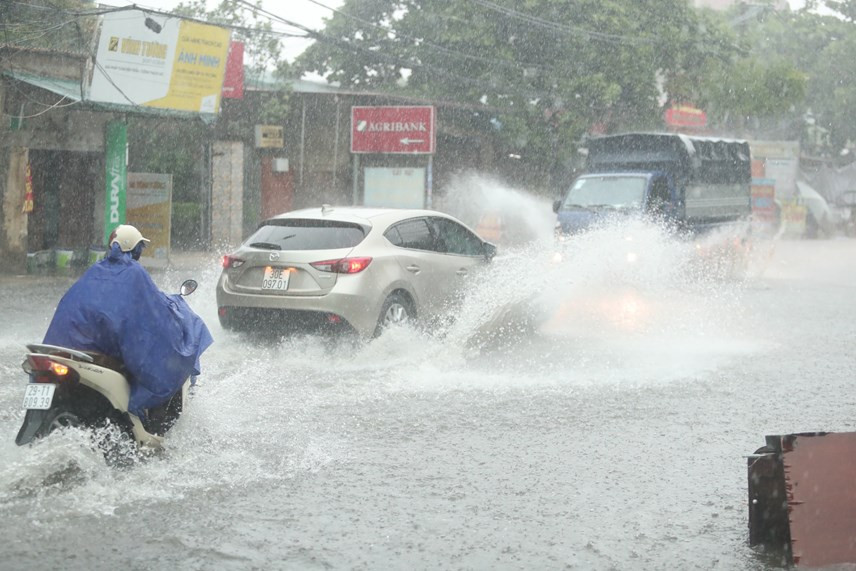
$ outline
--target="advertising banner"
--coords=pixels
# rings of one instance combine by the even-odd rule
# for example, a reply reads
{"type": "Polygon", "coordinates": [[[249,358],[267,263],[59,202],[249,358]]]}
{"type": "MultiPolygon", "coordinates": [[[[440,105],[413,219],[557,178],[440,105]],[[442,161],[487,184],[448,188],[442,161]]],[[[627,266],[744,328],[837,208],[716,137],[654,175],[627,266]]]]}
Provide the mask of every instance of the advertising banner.
{"type": "Polygon", "coordinates": [[[137,105],[201,113],[218,113],[230,40],[230,31],[219,27],[131,10],[104,14],[89,98],[94,101],[126,105],[137,105]]]}
{"type": "Polygon", "coordinates": [[[25,192],[25,198],[22,210],[23,213],[31,213],[34,209],[34,195],[31,165],[28,160],[26,167],[25,192]]]}
{"type": "Polygon", "coordinates": [[[786,202],[782,207],[782,221],[784,228],[784,235],[787,237],[801,237],[805,234],[806,228],[807,207],[793,202],[786,202]]]}
{"type": "Polygon", "coordinates": [[[751,186],[751,196],[752,214],[756,219],[771,220],[775,219],[778,215],[775,203],[775,181],[772,179],[757,179],[753,178],[751,186]]]}
{"type": "Polygon", "coordinates": [[[796,182],[798,177],[799,165],[799,141],[750,141],[751,156],[754,161],[763,161],[763,177],[775,180],[775,195],[780,200],[786,200],[794,198],[797,194],[796,182]]]}
{"type": "Polygon", "coordinates": [[[171,235],[172,175],[151,173],[128,173],[127,218],[127,222],[137,227],[150,242],[144,250],[140,262],[147,266],[166,267],[169,258],[171,235]]]}
{"type": "Polygon", "coordinates": [[[426,185],[426,168],[384,168],[366,167],[364,171],[364,198],[363,202],[364,206],[403,208],[421,208],[425,207],[426,185]]]}
{"type": "Polygon", "coordinates": [[[105,143],[106,187],[104,236],[104,245],[108,244],[110,233],[119,225],[125,223],[126,206],[127,162],[127,137],[126,126],[123,122],[113,121],[106,125],[105,143]]]}
{"type": "Polygon", "coordinates": [[[244,86],[244,69],[243,65],[244,45],[242,42],[237,42],[233,41],[230,45],[222,92],[222,96],[225,98],[242,99],[244,86]]]}

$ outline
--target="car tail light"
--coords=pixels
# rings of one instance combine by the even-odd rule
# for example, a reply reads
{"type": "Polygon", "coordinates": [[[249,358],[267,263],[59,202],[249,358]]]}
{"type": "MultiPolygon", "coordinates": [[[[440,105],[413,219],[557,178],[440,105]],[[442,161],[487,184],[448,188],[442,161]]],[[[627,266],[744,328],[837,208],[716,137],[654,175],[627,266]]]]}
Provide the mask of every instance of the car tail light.
{"type": "Polygon", "coordinates": [[[372,262],[372,257],[355,257],[353,258],[345,258],[332,260],[328,260],[311,263],[311,266],[321,271],[349,274],[353,274],[358,273],[365,269],[372,262]]]}
{"type": "Polygon", "coordinates": [[[224,255],[222,262],[222,267],[226,269],[230,269],[237,268],[244,264],[244,260],[238,258],[232,255],[224,255]]]}

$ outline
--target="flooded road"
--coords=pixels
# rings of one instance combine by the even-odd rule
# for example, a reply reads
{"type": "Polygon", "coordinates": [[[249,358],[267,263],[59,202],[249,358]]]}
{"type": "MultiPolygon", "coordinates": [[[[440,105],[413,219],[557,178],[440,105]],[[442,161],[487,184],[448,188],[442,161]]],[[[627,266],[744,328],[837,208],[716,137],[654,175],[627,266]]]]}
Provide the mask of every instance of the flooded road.
{"type": "Polygon", "coordinates": [[[22,417],[24,343],[40,341],[57,302],[71,279],[3,276],[0,280],[0,473],[0,558],[3,569],[51,568],[304,569],[772,569],[780,563],[748,547],[745,456],[763,444],[763,435],[815,430],[856,431],[853,390],[856,277],[856,240],[784,241],[758,249],[746,281],[717,279],[684,264],[685,246],[641,229],[630,247],[624,235],[608,234],[574,246],[559,263],[548,246],[498,259],[463,300],[455,321],[441,332],[399,328],[366,345],[307,337],[264,341],[224,332],[217,323],[213,289],[219,270],[213,258],[197,267],[154,274],[160,286],[173,291],[186,276],[198,279],[202,287],[187,301],[208,323],[216,342],[203,357],[203,373],[187,412],[167,437],[168,454],[128,470],[109,469],[80,432],[69,431],[24,449],[13,445],[22,417]],[[640,261],[631,267],[622,262],[629,246],[640,261]]]}

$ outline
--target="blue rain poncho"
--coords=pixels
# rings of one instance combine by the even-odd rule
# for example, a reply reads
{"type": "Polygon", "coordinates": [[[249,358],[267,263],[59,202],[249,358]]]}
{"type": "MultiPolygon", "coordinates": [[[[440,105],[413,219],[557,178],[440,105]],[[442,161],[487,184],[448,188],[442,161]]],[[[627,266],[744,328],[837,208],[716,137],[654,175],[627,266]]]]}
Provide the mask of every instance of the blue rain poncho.
{"type": "Polygon", "coordinates": [[[99,352],[122,361],[128,373],[131,386],[129,411],[144,418],[145,410],[165,403],[182,385],[187,378],[200,373],[199,356],[213,341],[205,324],[178,294],[168,295],[160,291],[144,268],[114,244],[105,258],[89,268],[61,299],[44,339],[44,343],[75,349],[99,352]]]}

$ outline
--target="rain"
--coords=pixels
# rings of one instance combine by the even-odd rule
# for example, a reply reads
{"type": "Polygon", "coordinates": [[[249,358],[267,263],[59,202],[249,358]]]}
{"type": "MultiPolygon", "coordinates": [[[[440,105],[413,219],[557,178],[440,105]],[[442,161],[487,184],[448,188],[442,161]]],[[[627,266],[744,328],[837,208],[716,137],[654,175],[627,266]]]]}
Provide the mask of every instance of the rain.
{"type": "MultiPolygon", "coordinates": [[[[843,63],[856,53],[853,2],[730,2],[673,0],[645,7],[629,1],[578,2],[458,0],[440,3],[391,0],[157,1],[131,6],[76,0],[25,0],[0,6],[0,316],[0,520],[2,568],[135,569],[726,569],[845,568],[856,563],[850,540],[823,547],[822,537],[848,538],[851,487],[811,493],[813,478],[836,473],[849,483],[846,461],[797,458],[793,447],[814,445],[826,433],[845,437],[856,432],[852,400],[856,222],[856,75],[843,63]],[[151,241],[139,260],[160,290],[175,295],[188,278],[200,285],[184,301],[213,335],[180,416],[156,452],[147,452],[113,425],[64,426],[24,446],[15,443],[28,411],[21,404],[32,367],[26,344],[41,343],[64,293],[109,251],[109,232],[119,223],[136,224],[151,241]],[[448,214],[497,249],[459,282],[454,298],[428,319],[419,310],[373,337],[351,331],[279,330],[273,316],[240,329],[224,319],[224,274],[242,272],[244,241],[268,219],[301,210],[332,219],[351,205],[448,214]],[[782,540],[754,507],[768,500],[749,468],[757,460],[778,462],[784,499],[773,496],[787,527],[782,540]],[[600,185],[595,200],[575,192],[588,180],[600,185]],[[169,82],[184,74],[195,79],[177,88],[169,82]]],[[[269,243],[261,253],[272,263],[288,249],[269,243]]],[[[834,455],[853,456],[843,437],[834,455]]]]}

